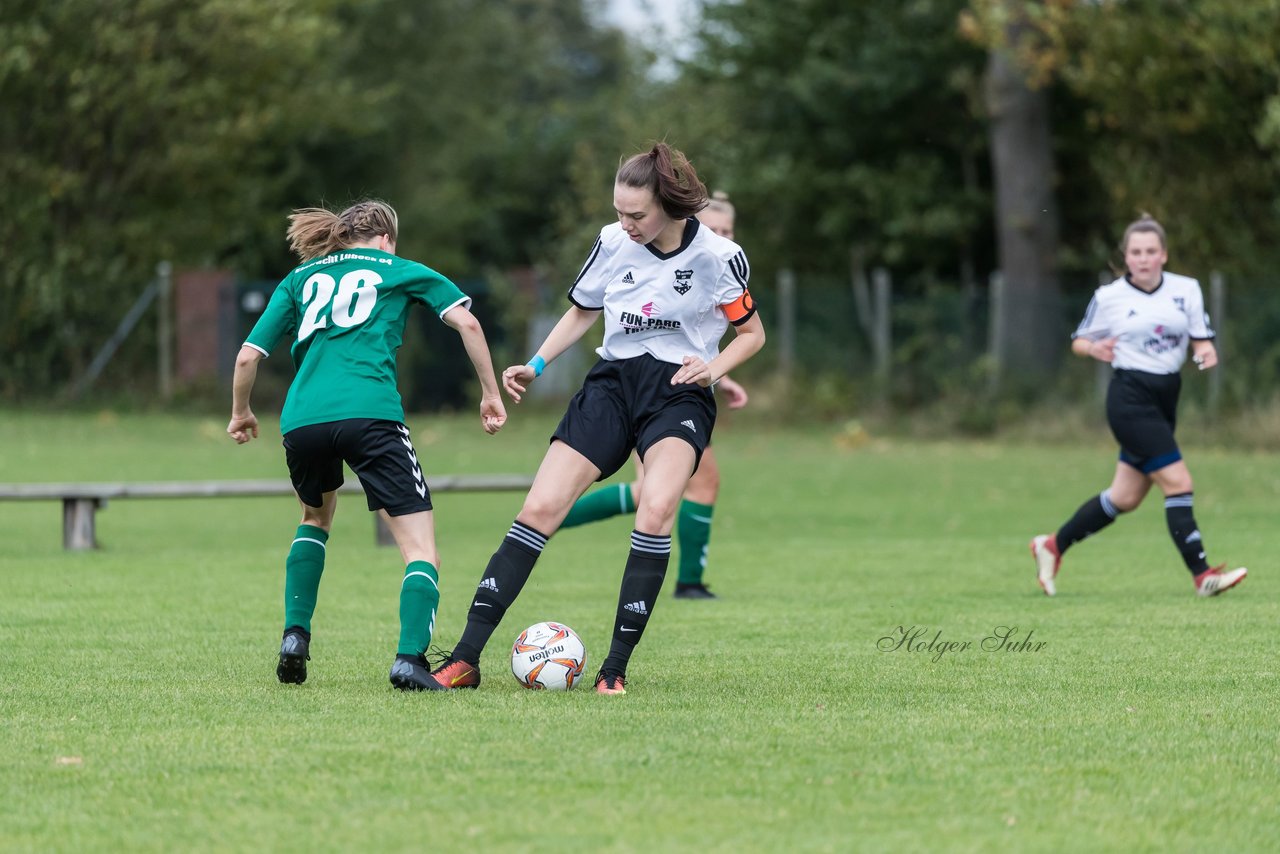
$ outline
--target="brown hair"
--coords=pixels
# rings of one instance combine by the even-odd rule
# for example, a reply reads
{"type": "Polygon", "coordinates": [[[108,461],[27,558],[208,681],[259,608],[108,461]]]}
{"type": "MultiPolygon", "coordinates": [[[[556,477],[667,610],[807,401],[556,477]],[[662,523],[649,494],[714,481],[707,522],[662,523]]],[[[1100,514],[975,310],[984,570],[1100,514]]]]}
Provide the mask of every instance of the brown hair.
{"type": "Polygon", "coordinates": [[[673,219],[683,219],[692,216],[707,206],[709,200],[706,188],[698,177],[693,166],[681,152],[659,141],[647,152],[634,155],[622,162],[617,173],[615,182],[626,186],[651,190],[667,215],[673,219]]]}
{"type": "Polygon", "coordinates": [[[1126,252],[1130,237],[1135,233],[1143,232],[1156,234],[1163,249],[1167,250],[1167,243],[1166,232],[1162,225],[1147,213],[1143,212],[1137,220],[1129,224],[1125,230],[1120,247],[1122,255],[1126,252]]]}
{"type": "Polygon", "coordinates": [[[291,250],[304,262],[386,235],[394,242],[398,236],[398,216],[390,205],[379,200],[367,199],[353,204],[340,213],[335,213],[325,208],[305,208],[296,210],[288,217],[290,224],[286,234],[291,250]]]}

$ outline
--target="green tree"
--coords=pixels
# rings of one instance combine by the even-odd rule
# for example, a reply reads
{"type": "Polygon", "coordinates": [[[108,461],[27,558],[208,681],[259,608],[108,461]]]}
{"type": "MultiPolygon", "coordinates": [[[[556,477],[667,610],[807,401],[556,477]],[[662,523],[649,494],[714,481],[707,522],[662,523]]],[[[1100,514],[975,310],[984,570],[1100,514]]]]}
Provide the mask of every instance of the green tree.
{"type": "MultiPolygon", "coordinates": [[[[628,54],[616,32],[594,28],[581,1],[527,0],[338,3],[331,0],[135,0],[109,5],[97,0],[17,0],[0,7],[0,104],[9,120],[0,125],[0,244],[7,260],[0,282],[9,310],[0,321],[0,340],[15,358],[0,369],[0,396],[11,398],[56,388],[75,378],[164,258],[180,266],[216,264],[255,278],[280,276],[293,262],[282,239],[284,218],[293,207],[379,195],[397,204],[404,228],[403,251],[459,277],[552,257],[560,208],[582,143],[599,138],[627,77],[628,54]]],[[[119,376],[130,366],[122,353],[112,371],[119,376]]]]}
{"type": "MultiPolygon", "coordinates": [[[[1041,81],[1061,81],[1080,105],[1082,161],[1109,201],[1101,231],[1070,236],[1075,249],[1105,260],[1124,225],[1145,210],[1165,222],[1170,231],[1173,265],[1202,275],[1213,268],[1252,272],[1274,265],[1280,235],[1274,188],[1280,178],[1275,115],[1280,79],[1275,46],[1280,43],[1280,3],[1275,0],[1127,0],[1123,2],[1077,2],[1073,0],[1043,0],[1027,23],[1037,36],[1026,41],[1021,55],[1022,65],[1041,81]]],[[[997,12],[1004,0],[974,0],[987,45],[1002,41],[997,12]]]]}
{"type": "Polygon", "coordinates": [[[842,269],[855,246],[868,261],[919,271],[956,273],[964,260],[986,252],[975,237],[984,233],[988,199],[984,134],[978,123],[983,53],[961,37],[955,25],[963,0],[875,0],[854,4],[833,0],[779,3],[768,0],[746,0],[713,5],[705,10],[701,52],[685,71],[688,84],[702,88],[718,105],[707,111],[721,135],[713,155],[740,204],[762,239],[755,255],[822,269],[842,269]]]}
{"type": "Polygon", "coordinates": [[[253,230],[275,188],[290,178],[287,153],[296,142],[335,126],[348,134],[360,125],[359,109],[330,109],[348,90],[329,70],[346,62],[344,46],[327,0],[281,0],[267,5],[250,0],[140,0],[109,4],[93,0],[15,0],[0,7],[0,155],[0,248],[5,258],[0,284],[7,309],[0,320],[0,341],[9,357],[0,372],[0,394],[9,398],[57,387],[79,372],[150,277],[158,260],[193,263],[213,255],[253,230]]]}

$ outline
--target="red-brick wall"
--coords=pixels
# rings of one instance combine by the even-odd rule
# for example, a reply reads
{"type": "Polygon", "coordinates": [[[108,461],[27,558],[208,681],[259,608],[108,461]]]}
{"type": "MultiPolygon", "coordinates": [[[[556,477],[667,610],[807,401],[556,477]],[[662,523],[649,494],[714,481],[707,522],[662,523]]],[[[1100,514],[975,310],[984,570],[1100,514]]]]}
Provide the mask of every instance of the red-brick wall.
{"type": "Polygon", "coordinates": [[[227,305],[234,305],[235,279],[232,273],[222,270],[180,271],[175,278],[174,288],[176,379],[179,384],[218,377],[225,367],[221,364],[225,356],[221,342],[227,305]]]}

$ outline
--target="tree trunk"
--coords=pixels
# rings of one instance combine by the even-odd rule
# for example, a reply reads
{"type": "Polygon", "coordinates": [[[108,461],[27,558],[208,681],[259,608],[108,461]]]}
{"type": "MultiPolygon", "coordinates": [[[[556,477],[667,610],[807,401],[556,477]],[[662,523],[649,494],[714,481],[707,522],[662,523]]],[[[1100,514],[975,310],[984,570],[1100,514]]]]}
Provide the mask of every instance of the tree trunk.
{"type": "MultiPolygon", "coordinates": [[[[1032,88],[1007,47],[997,46],[990,52],[984,89],[989,115],[999,264],[1006,286],[1007,303],[994,338],[1000,349],[998,363],[1005,366],[1006,376],[1017,383],[1040,379],[1051,373],[1060,360],[1065,345],[1059,338],[1059,288],[1056,269],[1059,235],[1058,213],[1053,191],[1054,177],[1048,96],[1044,90],[1032,88]]],[[[1016,45],[1022,28],[1015,20],[1007,30],[1008,45],[1016,45]]]]}

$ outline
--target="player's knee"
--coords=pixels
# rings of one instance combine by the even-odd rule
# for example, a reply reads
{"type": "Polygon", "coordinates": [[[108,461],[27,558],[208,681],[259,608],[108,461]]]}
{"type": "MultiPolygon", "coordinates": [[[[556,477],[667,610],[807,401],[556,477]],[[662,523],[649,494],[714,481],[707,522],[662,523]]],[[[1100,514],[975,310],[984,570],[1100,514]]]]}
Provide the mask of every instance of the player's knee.
{"type": "Polygon", "coordinates": [[[1141,502],[1143,495],[1138,493],[1132,492],[1118,491],[1113,489],[1109,491],[1110,502],[1117,511],[1124,513],[1134,510],[1141,502]]]}
{"type": "Polygon", "coordinates": [[[566,507],[542,497],[530,494],[526,499],[516,520],[542,533],[548,533],[555,529],[563,519],[570,508],[566,507]]]}
{"type": "Polygon", "coordinates": [[[646,533],[661,535],[668,533],[673,528],[679,500],[678,498],[674,500],[658,499],[644,502],[637,510],[636,519],[636,529],[646,533]]]}

